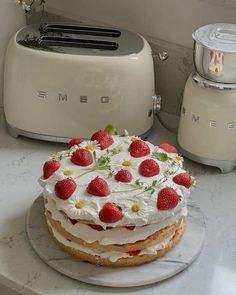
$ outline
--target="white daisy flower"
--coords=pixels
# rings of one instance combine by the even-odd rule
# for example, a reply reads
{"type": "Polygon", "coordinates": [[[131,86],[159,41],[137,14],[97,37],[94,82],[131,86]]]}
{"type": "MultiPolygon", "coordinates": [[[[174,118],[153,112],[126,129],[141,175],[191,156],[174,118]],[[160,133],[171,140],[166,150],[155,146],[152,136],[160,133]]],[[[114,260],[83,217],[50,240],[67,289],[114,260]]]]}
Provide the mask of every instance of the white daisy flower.
{"type": "Polygon", "coordinates": [[[129,158],[124,158],[122,159],[117,159],[112,162],[112,166],[114,166],[114,168],[119,169],[136,169],[138,165],[136,160],[129,158]]]}
{"type": "Polygon", "coordinates": [[[150,208],[144,200],[135,198],[137,199],[128,202],[123,210],[124,214],[129,218],[133,220],[145,220],[147,217],[147,213],[150,208]]]}
{"type": "Polygon", "coordinates": [[[100,149],[100,143],[99,145],[98,141],[94,140],[96,141],[92,141],[88,140],[90,141],[83,141],[79,146],[82,148],[86,149],[90,151],[98,150],[99,149],[100,151],[101,147],[100,149]]]}
{"type": "Polygon", "coordinates": [[[83,141],[81,144],[72,146],[70,149],[70,153],[73,154],[77,149],[81,148],[89,150],[91,152],[95,151],[96,150],[100,150],[100,146],[98,142],[97,141],[93,141],[87,140],[89,141],[83,141]]]}
{"type": "Polygon", "coordinates": [[[67,207],[70,214],[71,212],[71,216],[72,215],[79,217],[81,213],[82,215],[86,209],[87,205],[85,201],[81,199],[72,198],[68,200],[67,207]]]}

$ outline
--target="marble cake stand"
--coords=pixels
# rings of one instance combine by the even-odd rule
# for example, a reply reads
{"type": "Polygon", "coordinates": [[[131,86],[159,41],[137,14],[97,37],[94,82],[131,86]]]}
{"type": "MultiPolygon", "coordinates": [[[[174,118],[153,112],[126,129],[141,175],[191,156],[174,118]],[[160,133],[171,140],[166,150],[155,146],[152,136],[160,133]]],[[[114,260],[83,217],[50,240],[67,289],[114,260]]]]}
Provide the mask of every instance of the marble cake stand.
{"type": "Polygon", "coordinates": [[[28,213],[26,228],[30,243],[35,251],[46,264],[65,275],[74,279],[91,284],[104,286],[117,287],[128,287],[146,285],[166,279],[178,273],[186,268],[196,259],[200,252],[203,244],[205,233],[205,225],[204,218],[202,213],[195,203],[189,202],[188,207],[189,212],[187,228],[183,237],[176,247],[169,252],[163,257],[153,262],[141,266],[121,268],[115,268],[96,266],[88,263],[82,262],[72,257],[61,250],[57,244],[53,241],[48,232],[44,214],[43,196],[39,196],[34,202],[28,213]]]}

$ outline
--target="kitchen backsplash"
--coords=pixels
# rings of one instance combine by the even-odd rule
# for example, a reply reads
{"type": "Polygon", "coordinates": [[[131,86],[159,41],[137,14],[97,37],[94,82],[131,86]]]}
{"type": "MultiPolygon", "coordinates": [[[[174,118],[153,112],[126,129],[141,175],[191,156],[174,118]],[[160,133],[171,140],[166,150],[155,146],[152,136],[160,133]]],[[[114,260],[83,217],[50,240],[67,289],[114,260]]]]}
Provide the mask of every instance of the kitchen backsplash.
{"type": "Polygon", "coordinates": [[[193,53],[192,49],[155,39],[150,38],[147,36],[145,36],[149,42],[151,46],[153,51],[154,63],[155,75],[156,89],[156,93],[161,95],[162,99],[162,104],[160,116],[161,116],[163,123],[167,128],[175,132],[177,131],[180,108],[181,108],[182,97],[185,84],[186,81],[193,68],[192,57],[193,53]],[[159,55],[163,53],[168,53],[168,58],[164,61],[160,59],[159,55]]]}
{"type": "Polygon", "coordinates": [[[202,25],[219,22],[228,22],[235,23],[236,7],[236,0],[183,0],[179,1],[175,0],[121,0],[117,1],[107,0],[47,0],[47,11],[60,15],[75,19],[81,19],[94,20],[133,31],[137,31],[147,36],[151,36],[155,38],[191,48],[192,46],[192,40],[191,36],[192,32],[202,25]]]}

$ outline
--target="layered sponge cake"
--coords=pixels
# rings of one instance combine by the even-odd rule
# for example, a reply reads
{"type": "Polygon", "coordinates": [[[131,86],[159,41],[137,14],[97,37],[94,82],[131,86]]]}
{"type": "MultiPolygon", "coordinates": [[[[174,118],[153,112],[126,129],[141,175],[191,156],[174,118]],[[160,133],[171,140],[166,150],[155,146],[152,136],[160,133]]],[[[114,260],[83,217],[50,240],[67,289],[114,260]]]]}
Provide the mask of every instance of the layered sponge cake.
{"type": "Polygon", "coordinates": [[[184,233],[187,214],[186,199],[189,194],[194,179],[183,169],[183,158],[179,156],[175,148],[168,144],[154,145],[137,137],[127,135],[121,136],[109,134],[101,129],[93,134],[90,141],[84,141],[80,138],[73,138],[68,145],[68,149],[53,155],[45,163],[43,169],[43,175],[40,179],[40,183],[44,188],[45,214],[49,231],[54,240],[67,252],[83,261],[105,266],[129,266],[142,264],[156,259],[174,247],[184,233]]]}

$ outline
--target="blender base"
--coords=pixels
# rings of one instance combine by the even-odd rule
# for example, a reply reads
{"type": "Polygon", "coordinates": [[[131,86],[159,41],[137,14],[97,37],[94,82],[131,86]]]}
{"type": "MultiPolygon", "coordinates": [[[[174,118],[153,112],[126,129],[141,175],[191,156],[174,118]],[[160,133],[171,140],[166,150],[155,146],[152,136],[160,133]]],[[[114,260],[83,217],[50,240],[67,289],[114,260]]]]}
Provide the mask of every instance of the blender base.
{"type": "Polygon", "coordinates": [[[185,150],[178,145],[178,149],[180,153],[180,154],[193,161],[196,162],[210,166],[218,167],[221,171],[223,173],[228,173],[233,171],[236,166],[236,160],[218,160],[210,159],[195,155],[185,150]]]}

